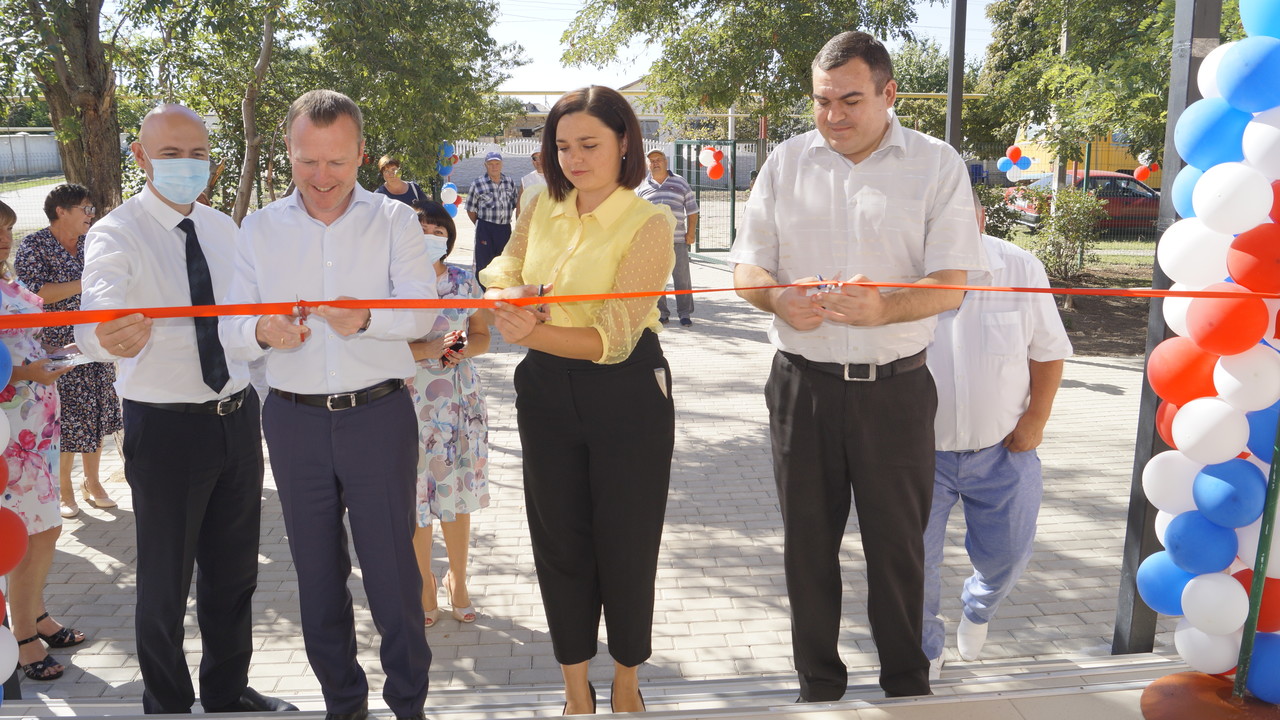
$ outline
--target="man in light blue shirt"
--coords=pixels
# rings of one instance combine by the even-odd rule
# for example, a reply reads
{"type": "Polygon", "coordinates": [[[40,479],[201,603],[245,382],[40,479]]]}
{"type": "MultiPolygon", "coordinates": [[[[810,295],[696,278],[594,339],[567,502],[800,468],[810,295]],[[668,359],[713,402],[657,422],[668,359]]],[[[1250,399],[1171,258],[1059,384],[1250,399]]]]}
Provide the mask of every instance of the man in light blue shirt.
{"type": "MultiPolygon", "coordinates": [[[[689,250],[696,240],[696,231],[699,215],[699,207],[695,196],[687,181],[681,177],[669,172],[669,160],[662,150],[654,150],[648,153],[649,174],[636,190],[637,195],[656,204],[660,203],[669,206],[676,220],[674,235],[674,246],[676,261],[673,271],[674,286],[677,291],[691,289],[689,250]]],[[[693,295],[687,293],[676,296],[676,307],[681,325],[687,327],[692,325],[691,315],[694,309],[693,295]]],[[[661,323],[669,323],[669,313],[665,295],[657,299],[661,323]]]]}

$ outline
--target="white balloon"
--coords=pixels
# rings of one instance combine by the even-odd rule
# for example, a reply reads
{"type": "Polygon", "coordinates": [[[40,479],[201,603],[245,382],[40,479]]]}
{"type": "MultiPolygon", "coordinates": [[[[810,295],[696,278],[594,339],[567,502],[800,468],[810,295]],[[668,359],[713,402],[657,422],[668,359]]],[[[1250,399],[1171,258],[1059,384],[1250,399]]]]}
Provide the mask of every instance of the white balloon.
{"type": "Polygon", "coordinates": [[[1219,674],[1231,670],[1237,664],[1241,641],[1241,633],[1232,633],[1224,635],[1210,635],[1196,628],[1184,617],[1179,620],[1174,637],[1175,647],[1182,658],[1192,669],[1208,674],[1219,674]]]}
{"type": "Polygon", "coordinates": [[[1224,462],[1239,455],[1246,447],[1249,435],[1249,425],[1244,413],[1218,397],[1205,397],[1192,400],[1181,407],[1173,419],[1172,432],[1174,443],[1180,451],[1189,458],[1207,465],[1224,462]]]}
{"type": "Polygon", "coordinates": [[[1262,223],[1270,221],[1268,215],[1274,200],[1273,190],[1267,177],[1261,172],[1243,163],[1231,162],[1218,164],[1207,170],[1194,186],[1192,201],[1196,216],[1208,227],[1218,232],[1235,235],[1251,229],[1262,223]]]}
{"type": "Polygon", "coordinates": [[[1154,531],[1158,541],[1162,547],[1165,546],[1165,535],[1169,525],[1177,515],[1159,509],[1154,520],[1154,531]]]}
{"type": "Polygon", "coordinates": [[[3,413],[0,413],[0,452],[7,448],[12,439],[11,434],[11,426],[7,416],[3,413]]]}
{"type": "MultiPolygon", "coordinates": [[[[1249,525],[1235,529],[1238,541],[1238,559],[1251,569],[1255,566],[1260,537],[1261,517],[1249,525]]],[[[1268,564],[1267,578],[1280,578],[1280,562],[1276,562],[1280,548],[1280,533],[1273,533],[1271,548],[1271,560],[1268,564]]]]}
{"type": "Polygon", "coordinates": [[[1200,218],[1194,217],[1177,221],[1164,232],[1156,248],[1156,255],[1162,269],[1173,280],[1189,288],[1198,289],[1223,280],[1228,274],[1226,259],[1229,248],[1234,239],[1232,235],[1215,231],[1206,226],[1200,218]]]}
{"type": "Polygon", "coordinates": [[[1246,164],[1258,170],[1270,180],[1280,179],[1280,108],[1274,108],[1258,114],[1246,126],[1243,137],[1243,147],[1246,164]]]}
{"type": "Polygon", "coordinates": [[[1208,573],[1193,578],[1185,587],[1182,594],[1184,617],[1197,629],[1211,635],[1226,635],[1242,628],[1249,610],[1249,597],[1243,586],[1232,576],[1220,573],[1208,573]]]}
{"type": "Polygon", "coordinates": [[[1192,490],[1195,477],[1204,468],[1204,464],[1190,459],[1178,450],[1169,450],[1153,456],[1143,469],[1142,482],[1145,495],[1150,503],[1164,513],[1174,516],[1197,508],[1193,497],[1192,490]]]}
{"type": "Polygon", "coordinates": [[[1267,408],[1280,400],[1280,353],[1265,345],[1257,345],[1237,355],[1221,357],[1215,367],[1213,378],[1218,395],[1239,410],[1250,412],[1267,408]]]}
{"type": "Polygon", "coordinates": [[[443,204],[453,204],[456,200],[458,196],[458,193],[456,189],[447,187],[441,190],[441,200],[443,204]]]}
{"type": "Polygon", "coordinates": [[[1242,570],[1248,569],[1248,566],[1246,565],[1237,557],[1232,563],[1224,572],[1225,574],[1233,576],[1242,570]]]}
{"type": "Polygon", "coordinates": [[[1203,98],[1222,97],[1217,82],[1217,72],[1221,61],[1226,52],[1236,43],[1232,42],[1220,45],[1208,54],[1201,63],[1197,76],[1197,85],[1203,98]]]}
{"type": "Polygon", "coordinates": [[[699,154],[699,163],[705,167],[712,167],[715,163],[714,152],[714,148],[708,147],[704,147],[699,154]]]}
{"type": "Polygon", "coordinates": [[[1015,166],[1006,171],[1006,177],[1011,182],[1017,182],[1021,180],[1024,172],[1022,169],[1015,166]]]}
{"type": "MultiPolygon", "coordinates": [[[[1186,297],[1169,297],[1162,300],[1163,315],[1166,325],[1176,334],[1183,337],[1189,337],[1189,332],[1186,322],[1186,315],[1191,303],[1192,298],[1186,297]]],[[[1193,287],[1180,283],[1173,283],[1169,290],[1182,291],[1200,289],[1200,287],[1193,287]]]]}
{"type": "Polygon", "coordinates": [[[15,638],[10,629],[6,627],[0,626],[0,667],[7,668],[16,668],[18,660],[18,646],[15,638]]]}

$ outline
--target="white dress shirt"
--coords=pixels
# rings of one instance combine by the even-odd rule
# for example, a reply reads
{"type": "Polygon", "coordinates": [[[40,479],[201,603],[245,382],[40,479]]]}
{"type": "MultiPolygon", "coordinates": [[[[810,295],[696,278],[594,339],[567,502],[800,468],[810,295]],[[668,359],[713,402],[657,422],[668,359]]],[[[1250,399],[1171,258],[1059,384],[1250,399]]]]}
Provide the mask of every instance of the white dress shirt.
{"type": "MultiPolygon", "coordinates": [[[[983,449],[1003,441],[1029,406],[1030,377],[1028,361],[1047,362],[1069,358],[1073,351],[1051,294],[992,292],[969,292],[959,308],[939,314],[934,341],[928,350],[927,363],[937,385],[938,409],[935,421],[936,450],[967,451],[983,449]]],[[[1014,287],[1050,287],[1043,265],[1032,254],[1001,239],[982,235],[995,286],[1014,287]]]]}
{"type": "MultiPolygon", "coordinates": [[[[148,186],[93,225],[86,238],[81,301],[81,310],[91,310],[192,305],[186,265],[186,234],[176,226],[185,217],[164,203],[148,186]]],[[[96,335],[97,324],[76,325],[74,331],[76,342],[84,353],[102,362],[119,361],[115,389],[120,397],[136,401],[158,403],[200,403],[229,396],[248,385],[247,363],[226,357],[230,378],[222,393],[216,393],[204,383],[199,360],[194,323],[191,318],[154,319],[150,339],[135,358],[120,358],[99,344],[96,335]]],[[[229,289],[234,272],[234,247],[237,228],[229,216],[196,202],[190,216],[210,272],[215,298],[229,289]]]]}
{"type": "Polygon", "coordinates": [[[521,179],[521,189],[526,190],[538,185],[545,185],[546,183],[545,178],[543,174],[535,170],[525,175],[521,179]]]}
{"type": "MultiPolygon", "coordinates": [[[[890,126],[876,151],[857,165],[832,149],[816,129],[782,143],[765,161],[745,208],[744,218],[729,257],[730,262],[756,265],[772,273],[781,284],[812,276],[846,280],[860,273],[872,281],[911,283],[939,270],[967,270],[970,284],[984,284],[986,276],[967,171],[957,152],[941,141],[901,127],[895,115],[889,114],[890,126]]],[[[854,327],[828,321],[811,331],[800,332],[775,316],[768,335],[776,347],[819,362],[883,364],[918,353],[928,345],[935,322],[934,317],[877,327],[854,327]]]]}
{"type": "MultiPolygon", "coordinates": [[[[238,234],[235,275],[226,303],[321,301],[346,296],[362,299],[436,299],[435,274],[428,259],[423,234],[413,208],[384,196],[356,186],[346,212],[328,226],[308,214],[297,191],[246,217],[238,234]]],[[[266,378],[270,387],[302,394],[329,394],[355,391],[387,380],[413,377],[416,368],[407,342],[429,332],[438,311],[374,309],[367,331],[343,337],[329,328],[323,318],[313,313],[306,320],[312,334],[298,348],[263,350],[256,339],[257,316],[225,317],[219,328],[223,343],[229,352],[248,361],[267,353],[266,378]]]]}

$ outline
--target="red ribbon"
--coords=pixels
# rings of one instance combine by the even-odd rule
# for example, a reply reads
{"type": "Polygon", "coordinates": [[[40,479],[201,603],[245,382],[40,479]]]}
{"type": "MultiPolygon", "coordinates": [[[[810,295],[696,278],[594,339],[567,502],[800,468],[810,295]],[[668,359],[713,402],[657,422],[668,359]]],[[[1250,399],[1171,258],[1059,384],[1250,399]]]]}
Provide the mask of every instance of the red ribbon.
{"type": "MultiPolygon", "coordinates": [[[[191,306],[174,306],[104,310],[50,312],[0,316],[0,330],[100,323],[137,313],[152,318],[280,315],[293,315],[296,309],[323,306],[356,309],[407,309],[494,308],[499,301],[519,306],[706,293],[733,292],[736,288],[709,288],[688,290],[543,296],[516,298],[506,300],[472,299],[369,299],[191,306]]],[[[1239,292],[1198,290],[1164,290],[1149,288],[1055,288],[952,285],[922,285],[913,283],[861,282],[856,283],[822,281],[806,283],[769,285],[740,288],[735,290],[758,290],[852,284],[871,288],[915,288],[989,292],[1007,292],[1088,296],[1109,296],[1138,298],[1175,297],[1233,299],[1248,297],[1280,300],[1280,293],[1239,292]]]]}

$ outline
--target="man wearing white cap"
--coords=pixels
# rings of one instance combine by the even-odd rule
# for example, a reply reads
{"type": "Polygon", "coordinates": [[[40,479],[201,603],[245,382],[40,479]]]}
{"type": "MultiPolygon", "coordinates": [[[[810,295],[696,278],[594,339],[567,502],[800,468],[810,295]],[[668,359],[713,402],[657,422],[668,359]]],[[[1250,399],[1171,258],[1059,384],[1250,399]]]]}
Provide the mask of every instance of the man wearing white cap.
{"type": "MultiPolygon", "coordinates": [[[[654,203],[665,204],[671,209],[677,223],[674,231],[676,262],[673,272],[673,281],[676,290],[688,290],[692,288],[689,261],[689,250],[696,240],[696,230],[699,213],[699,207],[693,191],[683,178],[670,172],[668,157],[663,150],[656,149],[649,152],[647,157],[650,173],[636,189],[637,195],[654,203]]],[[[692,325],[691,315],[694,308],[693,296],[689,294],[676,295],[676,307],[681,325],[687,327],[692,325]]],[[[669,312],[665,296],[660,296],[658,302],[661,323],[669,322],[669,312]]]]}
{"type": "Polygon", "coordinates": [[[503,159],[499,152],[491,151],[485,157],[486,175],[475,180],[470,187],[466,203],[466,209],[469,217],[476,226],[475,239],[475,268],[477,275],[496,257],[501,254],[511,235],[511,218],[519,195],[516,183],[502,172],[503,159]]]}

